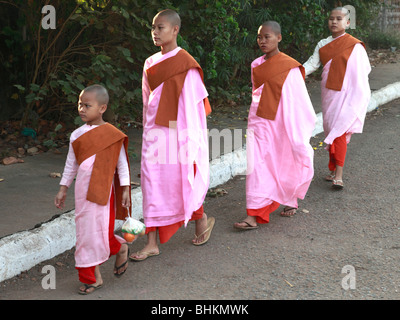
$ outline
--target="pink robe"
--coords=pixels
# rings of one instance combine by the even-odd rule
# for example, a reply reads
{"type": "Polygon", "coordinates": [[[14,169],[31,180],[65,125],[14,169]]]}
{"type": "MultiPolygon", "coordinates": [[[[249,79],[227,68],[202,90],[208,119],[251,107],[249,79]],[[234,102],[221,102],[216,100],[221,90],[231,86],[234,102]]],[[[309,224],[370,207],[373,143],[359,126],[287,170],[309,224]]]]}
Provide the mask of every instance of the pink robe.
{"type": "Polygon", "coordinates": [[[146,227],[156,227],[167,226],[182,221],[187,225],[193,213],[201,207],[205,198],[209,184],[209,155],[206,116],[203,99],[209,96],[197,69],[190,69],[187,74],[178,105],[178,115],[176,123],[172,122],[169,128],[155,124],[155,120],[163,85],[162,83],[151,93],[145,70],[179,52],[179,47],[164,55],[159,52],[145,60],[142,85],[143,95],[143,128],[141,175],[141,181],[143,200],[143,216],[146,227]],[[196,176],[194,172],[194,162],[196,166],[196,176]]]}
{"type": "MultiPolygon", "coordinates": [[[[253,88],[252,101],[250,108],[248,120],[247,147],[247,168],[246,193],[247,209],[260,209],[275,202],[292,207],[297,207],[297,198],[303,199],[309,187],[314,173],[313,164],[313,149],[309,143],[316,121],[316,116],[307,91],[304,80],[298,67],[290,70],[283,85],[281,96],[275,120],[267,120],[256,115],[263,87],[253,88]]],[[[263,55],[252,62],[251,67],[252,69],[262,64],[265,60],[263,55]]]]}
{"type": "Polygon", "coordinates": [[[323,69],[321,85],[322,108],[323,118],[323,126],[326,139],[324,141],[327,145],[327,150],[335,139],[346,133],[347,144],[349,143],[352,133],[362,133],[365,118],[371,94],[368,78],[371,69],[368,57],[364,47],[360,44],[356,44],[348,60],[342,90],[338,91],[327,89],[325,85],[327,80],[331,61],[327,62],[323,69]]]}
{"type": "MultiPolygon", "coordinates": [[[[104,206],[86,200],[88,188],[96,155],[90,157],[78,165],[72,145],[72,142],[85,133],[98,126],[90,126],[85,124],[77,129],[71,134],[69,149],[63,174],[60,184],[70,187],[76,175],[75,188],[75,212],[76,234],[76,246],[75,255],[76,267],[81,268],[96,266],[107,261],[110,255],[109,236],[110,201],[104,206]]],[[[125,186],[130,185],[130,180],[129,169],[124,146],[122,146],[117,166],[121,186],[125,186]]],[[[121,243],[125,243],[125,240],[116,235],[117,240],[121,243]]]]}

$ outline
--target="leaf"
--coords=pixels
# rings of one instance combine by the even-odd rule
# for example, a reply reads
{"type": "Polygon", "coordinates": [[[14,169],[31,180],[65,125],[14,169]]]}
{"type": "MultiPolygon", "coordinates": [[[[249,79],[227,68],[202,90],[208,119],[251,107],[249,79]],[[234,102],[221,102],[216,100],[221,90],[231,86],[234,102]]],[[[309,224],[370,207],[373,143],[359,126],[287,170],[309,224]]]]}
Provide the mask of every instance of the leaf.
{"type": "Polygon", "coordinates": [[[215,197],[222,196],[228,194],[228,193],[225,189],[221,188],[217,188],[213,189],[210,189],[207,193],[207,197],[215,197]]]}
{"type": "Polygon", "coordinates": [[[61,130],[63,126],[61,124],[57,124],[57,125],[54,130],[56,132],[60,130],[60,128],[61,130]]]}
{"type": "Polygon", "coordinates": [[[78,117],[75,117],[74,122],[74,124],[78,126],[81,126],[86,123],[84,121],[83,122],[80,116],[76,116],[78,117]]]}
{"type": "Polygon", "coordinates": [[[25,87],[24,87],[20,85],[16,84],[17,85],[13,85],[20,90],[22,92],[26,91],[25,90],[25,87]]]}
{"type": "Polygon", "coordinates": [[[36,96],[34,93],[32,93],[28,94],[26,97],[25,95],[25,99],[28,104],[32,102],[32,100],[33,102],[36,96]]]}
{"type": "Polygon", "coordinates": [[[47,140],[43,142],[43,146],[44,146],[48,148],[52,148],[57,146],[57,145],[52,139],[48,139],[50,140],[47,140]]]}
{"type": "Polygon", "coordinates": [[[61,173],[53,172],[49,174],[50,177],[55,178],[61,178],[61,173]]]}
{"type": "Polygon", "coordinates": [[[129,49],[122,47],[118,47],[118,49],[122,52],[125,57],[130,57],[131,55],[131,53],[129,49]]]}
{"type": "Polygon", "coordinates": [[[289,282],[287,280],[284,280],[290,287],[294,287],[294,285],[293,285],[289,282]]]}
{"type": "Polygon", "coordinates": [[[8,157],[3,159],[3,164],[5,165],[9,165],[17,163],[23,163],[25,162],[21,159],[14,157],[8,157]]]}
{"type": "Polygon", "coordinates": [[[39,91],[40,87],[39,85],[32,83],[30,85],[30,89],[35,92],[39,91]]]}

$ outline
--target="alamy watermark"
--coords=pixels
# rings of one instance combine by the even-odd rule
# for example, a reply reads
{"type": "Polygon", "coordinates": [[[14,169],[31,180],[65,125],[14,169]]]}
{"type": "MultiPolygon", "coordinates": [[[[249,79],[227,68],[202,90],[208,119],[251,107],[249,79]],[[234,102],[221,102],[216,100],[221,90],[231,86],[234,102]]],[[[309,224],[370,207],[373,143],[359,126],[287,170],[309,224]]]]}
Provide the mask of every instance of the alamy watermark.
{"type": "Polygon", "coordinates": [[[341,273],[346,274],[343,278],[341,284],[343,289],[347,291],[348,289],[355,290],[356,288],[356,272],[354,266],[350,265],[345,265],[342,269],[341,273]]]}
{"type": "Polygon", "coordinates": [[[49,265],[45,265],[41,270],[42,274],[46,274],[43,278],[41,282],[42,287],[44,290],[53,289],[53,290],[56,289],[56,271],[54,266],[49,265]]]}
{"type": "Polygon", "coordinates": [[[43,16],[41,23],[42,28],[46,30],[49,29],[56,29],[56,9],[51,5],[44,5],[41,12],[43,14],[45,14],[45,16],[43,16]]]}
{"type": "MultiPolygon", "coordinates": [[[[346,275],[342,279],[341,284],[342,288],[347,291],[348,290],[356,290],[356,271],[353,265],[346,265],[342,268],[341,273],[346,275]]],[[[46,274],[41,281],[41,285],[44,290],[56,289],[56,270],[54,266],[49,265],[45,265],[42,269],[42,274],[46,274]]]]}
{"type": "Polygon", "coordinates": [[[349,28],[352,29],[356,29],[356,10],[354,6],[350,5],[345,5],[344,8],[348,10],[349,14],[350,23],[349,28]]]}
{"type": "Polygon", "coordinates": [[[186,165],[191,163],[195,160],[197,164],[201,164],[201,161],[209,161],[209,157],[216,162],[220,160],[228,161],[234,167],[238,168],[244,165],[239,158],[235,157],[234,151],[242,148],[244,140],[246,144],[246,162],[247,170],[246,174],[252,173],[254,168],[255,156],[254,130],[250,128],[244,129],[227,129],[219,130],[215,128],[210,130],[206,128],[202,129],[177,129],[177,122],[170,122],[169,128],[162,127],[145,130],[143,134],[143,144],[146,146],[145,151],[142,155],[148,164],[166,164],[170,165],[179,164],[186,165]],[[199,152],[203,152],[203,156],[198,156],[199,152]]]}

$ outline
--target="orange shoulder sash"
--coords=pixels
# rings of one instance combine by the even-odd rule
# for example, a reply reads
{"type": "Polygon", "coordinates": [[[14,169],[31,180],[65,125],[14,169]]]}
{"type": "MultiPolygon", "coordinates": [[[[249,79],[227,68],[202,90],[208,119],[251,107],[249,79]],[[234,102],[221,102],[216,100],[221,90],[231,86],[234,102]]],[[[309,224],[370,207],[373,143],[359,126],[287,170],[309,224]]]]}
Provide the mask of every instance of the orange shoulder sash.
{"type": "Polygon", "coordinates": [[[299,67],[304,79],[305,77],[305,71],[303,66],[299,62],[285,54],[280,52],[280,53],[268,59],[260,65],[254,68],[253,69],[253,83],[255,88],[259,88],[263,83],[264,85],[256,115],[269,120],[273,120],[275,119],[278,107],[281,97],[282,87],[290,70],[296,67],[299,67]]]}
{"type": "Polygon", "coordinates": [[[108,122],[91,130],[82,135],[72,143],[76,158],[79,165],[85,160],[91,156],[96,155],[88,190],[87,196],[87,200],[102,205],[106,205],[109,199],[110,191],[113,179],[115,188],[116,218],[122,220],[128,216],[128,210],[121,206],[122,200],[122,188],[120,187],[118,175],[116,171],[118,159],[122,145],[124,145],[129,166],[129,160],[127,152],[128,148],[128,137],[123,133],[108,122]]]}
{"type": "MultiPolygon", "coordinates": [[[[177,119],[179,98],[181,93],[188,70],[195,67],[199,72],[204,84],[204,79],[203,70],[194,58],[185,50],[181,49],[176,55],[156,64],[148,69],[146,71],[151,91],[158,87],[162,83],[164,83],[159,104],[155,122],[159,125],[169,127],[169,121],[176,121],[177,119]]],[[[207,115],[211,112],[211,107],[208,98],[204,98],[204,102],[206,114],[207,115]]]]}
{"type": "Polygon", "coordinates": [[[355,44],[360,43],[365,47],[364,43],[359,40],[348,34],[346,34],[334,40],[322,47],[319,51],[321,63],[324,65],[331,60],[332,60],[330,67],[326,84],[326,88],[337,91],[341,91],[343,84],[344,77],[346,72],[347,64],[349,58],[354,48],[355,44]]]}

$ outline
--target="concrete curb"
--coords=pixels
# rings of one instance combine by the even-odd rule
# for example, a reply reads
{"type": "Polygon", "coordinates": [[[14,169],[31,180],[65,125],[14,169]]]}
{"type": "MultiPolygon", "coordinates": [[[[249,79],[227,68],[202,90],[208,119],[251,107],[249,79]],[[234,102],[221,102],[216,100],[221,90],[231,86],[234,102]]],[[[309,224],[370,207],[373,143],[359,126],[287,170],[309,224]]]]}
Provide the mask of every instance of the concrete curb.
{"type": "MultiPolygon", "coordinates": [[[[75,243],[75,231],[74,210],[62,214],[62,215],[48,222],[43,223],[40,227],[30,230],[22,231],[0,239],[0,282],[11,278],[27,270],[44,261],[52,258],[74,247],[75,243]]],[[[243,147],[210,162],[210,188],[223,184],[238,175],[244,174],[246,170],[246,146],[243,147]]],[[[369,112],[374,110],[380,106],[396,99],[400,97],[400,82],[396,82],[378,90],[372,93],[371,98],[367,111],[369,112]]],[[[142,195],[141,188],[137,188],[132,191],[133,217],[137,219],[142,218],[142,195]]],[[[313,136],[323,132],[322,125],[322,113],[317,114],[317,121],[313,136]]],[[[116,225],[117,229],[121,227],[122,221],[116,225]]]]}

